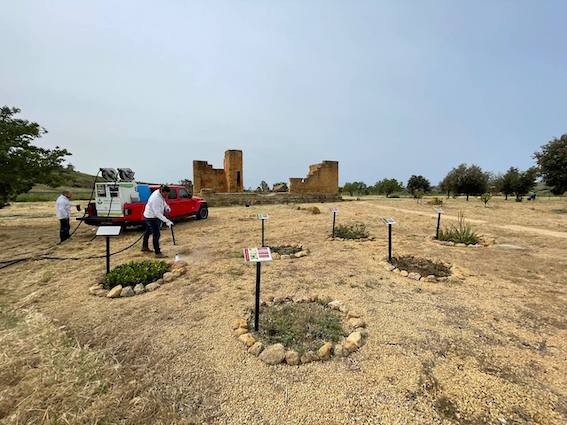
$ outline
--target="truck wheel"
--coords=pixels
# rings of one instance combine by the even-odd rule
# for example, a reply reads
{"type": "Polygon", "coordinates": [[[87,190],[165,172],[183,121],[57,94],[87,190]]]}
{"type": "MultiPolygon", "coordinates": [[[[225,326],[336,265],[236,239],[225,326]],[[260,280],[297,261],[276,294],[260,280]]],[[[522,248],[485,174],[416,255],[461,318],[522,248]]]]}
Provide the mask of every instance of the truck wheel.
{"type": "Polygon", "coordinates": [[[208,218],[208,208],[206,207],[201,207],[197,215],[197,219],[204,219],[208,218]]]}

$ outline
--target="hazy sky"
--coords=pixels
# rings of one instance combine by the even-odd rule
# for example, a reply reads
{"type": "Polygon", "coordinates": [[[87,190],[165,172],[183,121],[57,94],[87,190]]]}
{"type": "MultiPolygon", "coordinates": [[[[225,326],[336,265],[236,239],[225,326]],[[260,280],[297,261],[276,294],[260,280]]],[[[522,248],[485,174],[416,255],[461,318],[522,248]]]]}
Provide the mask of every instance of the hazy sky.
{"type": "Polygon", "coordinates": [[[533,164],[532,154],[541,145],[567,131],[567,1],[509,0],[439,1],[273,1],[64,1],[0,0],[0,103],[22,108],[24,117],[41,123],[50,133],[40,141],[43,146],[66,146],[73,154],[69,161],[82,171],[94,173],[100,167],[131,167],[141,179],[174,182],[192,175],[192,160],[203,159],[221,168],[224,149],[244,149],[244,186],[256,187],[262,178],[271,183],[305,175],[309,164],[327,159],[340,161],[340,182],[362,180],[370,184],[386,176],[406,181],[410,174],[423,174],[436,184],[449,169],[461,162],[473,162],[489,170],[504,170],[512,165],[525,168],[533,164]]]}

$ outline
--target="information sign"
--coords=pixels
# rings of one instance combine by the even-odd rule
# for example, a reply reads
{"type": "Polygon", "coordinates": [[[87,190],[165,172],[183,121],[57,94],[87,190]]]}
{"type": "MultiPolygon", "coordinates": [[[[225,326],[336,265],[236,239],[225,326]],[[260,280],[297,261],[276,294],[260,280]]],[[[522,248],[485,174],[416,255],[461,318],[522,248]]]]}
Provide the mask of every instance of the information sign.
{"type": "Polygon", "coordinates": [[[120,234],[121,230],[121,226],[99,226],[96,233],[96,236],[117,236],[120,234]]]}
{"type": "Polygon", "coordinates": [[[330,208],[330,212],[335,214],[339,212],[338,208],[330,208]]]}
{"type": "Polygon", "coordinates": [[[438,214],[444,213],[442,212],[444,211],[440,208],[435,208],[435,212],[438,214]]]}
{"type": "Polygon", "coordinates": [[[257,216],[258,220],[267,220],[269,219],[269,215],[267,214],[262,213],[258,213],[257,216]]]}
{"type": "Polygon", "coordinates": [[[396,224],[396,221],[391,217],[384,217],[386,218],[382,218],[382,220],[384,224],[391,225],[396,224]]]}
{"type": "Polygon", "coordinates": [[[272,257],[271,252],[269,247],[260,247],[258,248],[244,248],[243,250],[245,262],[250,263],[256,263],[263,262],[272,261],[272,257]]]}

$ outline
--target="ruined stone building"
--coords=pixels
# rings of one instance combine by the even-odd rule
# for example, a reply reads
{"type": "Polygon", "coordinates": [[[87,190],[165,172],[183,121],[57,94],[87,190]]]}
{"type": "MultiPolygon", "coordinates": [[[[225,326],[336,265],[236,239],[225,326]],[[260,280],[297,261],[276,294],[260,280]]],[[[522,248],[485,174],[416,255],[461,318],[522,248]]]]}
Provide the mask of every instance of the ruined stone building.
{"type": "Polygon", "coordinates": [[[204,189],[210,189],[215,192],[222,193],[226,193],[243,192],[243,155],[241,150],[226,150],[224,157],[224,169],[215,169],[206,161],[193,161],[193,178],[194,192],[197,193],[204,189]]]}
{"type": "Polygon", "coordinates": [[[309,166],[309,174],[304,178],[289,178],[289,193],[314,193],[337,194],[339,189],[338,188],[339,179],[338,172],[338,161],[323,161],[323,162],[309,166]]]}

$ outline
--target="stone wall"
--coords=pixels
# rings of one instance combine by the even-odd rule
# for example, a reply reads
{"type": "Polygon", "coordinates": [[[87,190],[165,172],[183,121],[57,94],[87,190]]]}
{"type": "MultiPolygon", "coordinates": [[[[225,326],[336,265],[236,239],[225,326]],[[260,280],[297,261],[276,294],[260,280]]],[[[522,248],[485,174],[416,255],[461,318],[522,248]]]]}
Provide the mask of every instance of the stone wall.
{"type": "Polygon", "coordinates": [[[306,178],[289,178],[289,193],[313,193],[338,194],[338,183],[339,179],[338,172],[338,161],[323,161],[322,163],[311,165],[309,167],[309,172],[306,178]]]}
{"type": "Polygon", "coordinates": [[[224,169],[216,169],[206,161],[193,161],[193,178],[194,192],[198,193],[203,189],[209,189],[215,192],[225,193],[242,192],[244,187],[243,180],[243,168],[242,151],[238,150],[226,150],[224,158],[224,169]]]}
{"type": "Polygon", "coordinates": [[[213,193],[208,190],[204,190],[196,196],[204,198],[211,207],[238,205],[255,205],[276,204],[299,203],[330,202],[336,202],[343,200],[338,194],[326,194],[318,193],[304,194],[282,193],[252,193],[248,192],[236,193],[213,193]]]}

